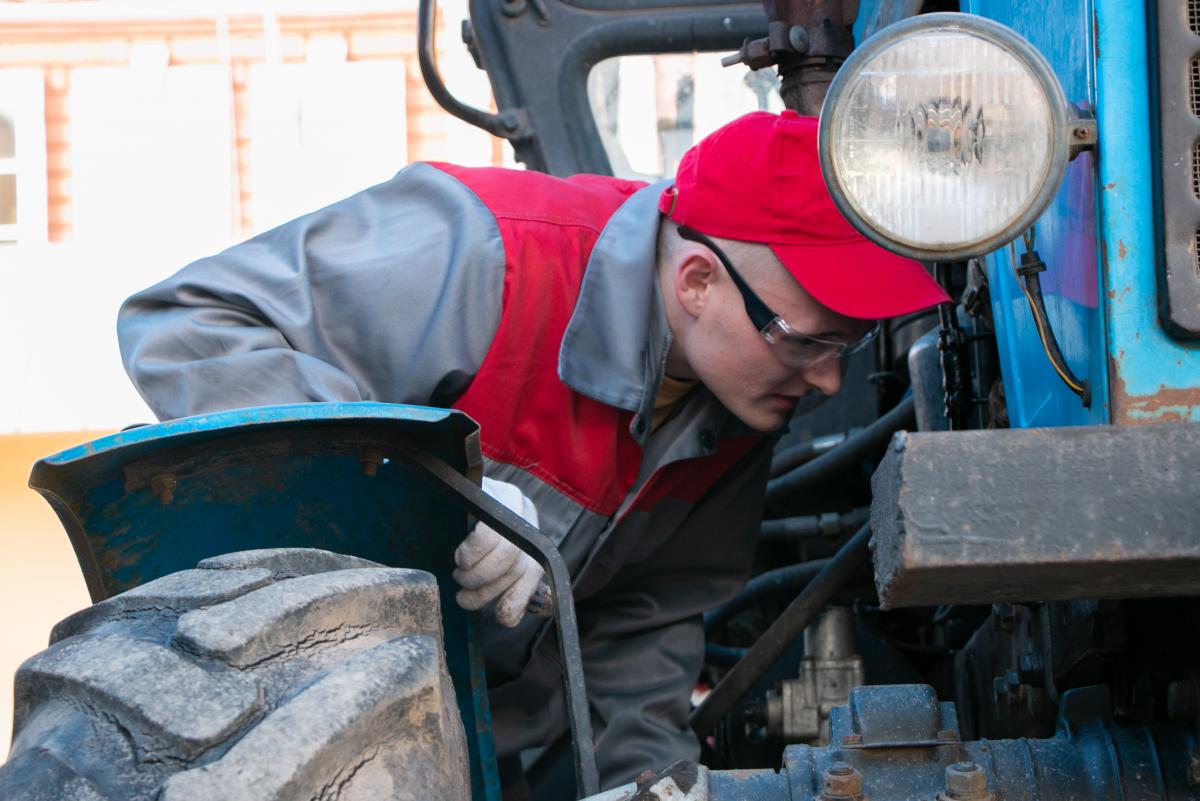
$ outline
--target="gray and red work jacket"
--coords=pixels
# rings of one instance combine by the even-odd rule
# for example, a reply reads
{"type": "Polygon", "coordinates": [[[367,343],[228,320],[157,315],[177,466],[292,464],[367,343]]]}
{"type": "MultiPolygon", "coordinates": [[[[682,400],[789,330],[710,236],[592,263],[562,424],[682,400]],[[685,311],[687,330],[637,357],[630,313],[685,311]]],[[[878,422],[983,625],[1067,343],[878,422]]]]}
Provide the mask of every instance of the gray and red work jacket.
{"type": "MultiPolygon", "coordinates": [[[[126,369],[151,408],[162,419],[255,405],[360,400],[455,407],[479,421],[486,475],[518,485],[538,508],[541,530],[557,543],[573,578],[600,771],[606,787],[630,780],[643,769],[697,756],[699,746],[688,728],[689,695],[701,668],[704,640],[700,614],[734,595],[749,574],[764,492],[771,442],[743,426],[702,386],[690,393],[666,422],[651,432],[651,413],[672,339],[656,281],[657,199],[663,187],[594,176],[559,179],[531,172],[416,163],[391,180],[199,262],[126,301],[117,326],[126,369]]],[[[512,631],[493,625],[485,637],[492,712],[501,755],[549,743],[567,728],[554,632],[544,621],[528,617],[512,631]]]]}

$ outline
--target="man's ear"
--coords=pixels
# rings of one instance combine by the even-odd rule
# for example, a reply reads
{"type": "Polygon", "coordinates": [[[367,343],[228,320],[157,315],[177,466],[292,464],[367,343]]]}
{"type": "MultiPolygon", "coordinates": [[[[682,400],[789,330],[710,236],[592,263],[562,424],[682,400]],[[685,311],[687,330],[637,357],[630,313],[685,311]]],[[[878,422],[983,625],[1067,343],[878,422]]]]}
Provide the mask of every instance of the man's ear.
{"type": "Polygon", "coordinates": [[[694,317],[698,316],[711,299],[713,285],[717,277],[716,262],[699,249],[687,253],[677,267],[675,274],[674,289],[676,298],[680,306],[690,315],[694,317]]]}

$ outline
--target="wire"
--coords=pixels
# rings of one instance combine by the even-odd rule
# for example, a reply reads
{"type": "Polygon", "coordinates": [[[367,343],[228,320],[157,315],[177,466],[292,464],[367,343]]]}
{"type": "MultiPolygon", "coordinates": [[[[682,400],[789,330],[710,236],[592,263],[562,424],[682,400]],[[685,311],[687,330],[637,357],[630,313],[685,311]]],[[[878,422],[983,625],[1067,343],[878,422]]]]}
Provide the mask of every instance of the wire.
{"type": "MultiPolygon", "coordinates": [[[[1023,280],[1017,267],[1015,243],[1009,243],[1010,255],[1015,277],[1030,306],[1036,328],[1044,350],[1051,365],[1062,381],[1073,391],[1081,396],[1085,394],[1087,388],[1071,375],[1067,369],[1060,365],[1053,352],[1056,348],[1051,347],[1049,331],[1049,322],[1044,316],[1044,311],[1034,298],[1028,286],[1023,280]]],[[[1032,252],[1033,237],[1032,230],[1024,235],[1027,252],[1032,252]]]]}

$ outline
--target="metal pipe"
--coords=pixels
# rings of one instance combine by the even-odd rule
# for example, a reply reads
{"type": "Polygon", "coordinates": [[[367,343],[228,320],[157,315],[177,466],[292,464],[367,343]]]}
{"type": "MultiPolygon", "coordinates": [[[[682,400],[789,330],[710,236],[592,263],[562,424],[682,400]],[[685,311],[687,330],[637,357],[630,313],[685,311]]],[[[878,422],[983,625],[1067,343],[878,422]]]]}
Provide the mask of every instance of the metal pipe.
{"type": "Polygon", "coordinates": [[[776,501],[792,494],[810,489],[842,473],[885,445],[896,431],[915,426],[915,402],[911,395],[904,399],[895,407],[840,446],[789,473],[769,481],[767,491],[767,501],[776,501]]]}
{"type": "Polygon", "coordinates": [[[704,737],[718,723],[816,617],[836,594],[858,571],[869,558],[870,525],[864,525],[834,556],[757,641],[744,658],[728,672],[691,716],[690,723],[697,736],[704,737]]]}
{"type": "Polygon", "coordinates": [[[436,0],[418,0],[418,40],[417,44],[419,67],[426,85],[436,102],[445,110],[454,116],[495,136],[513,140],[525,138],[531,135],[522,110],[505,109],[495,114],[470,106],[458,100],[450,91],[443,80],[437,67],[435,46],[436,0]]]}

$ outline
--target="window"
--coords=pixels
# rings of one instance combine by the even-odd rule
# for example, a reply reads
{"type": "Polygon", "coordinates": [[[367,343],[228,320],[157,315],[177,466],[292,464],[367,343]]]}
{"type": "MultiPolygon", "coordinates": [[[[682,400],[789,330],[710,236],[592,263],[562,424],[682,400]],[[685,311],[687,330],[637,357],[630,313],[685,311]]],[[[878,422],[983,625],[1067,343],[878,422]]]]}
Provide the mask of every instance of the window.
{"type": "Polygon", "coordinates": [[[44,241],[46,236],[46,186],[43,99],[43,80],[40,70],[0,70],[0,243],[26,242],[35,240],[44,241]]]}
{"type": "Polygon", "coordinates": [[[737,116],[753,110],[781,111],[783,107],[774,70],[751,71],[742,66],[727,68],[720,66],[721,52],[617,57],[599,62],[588,75],[588,98],[611,166],[618,177],[651,180],[673,173],[681,156],[696,141],[737,116]]]}

